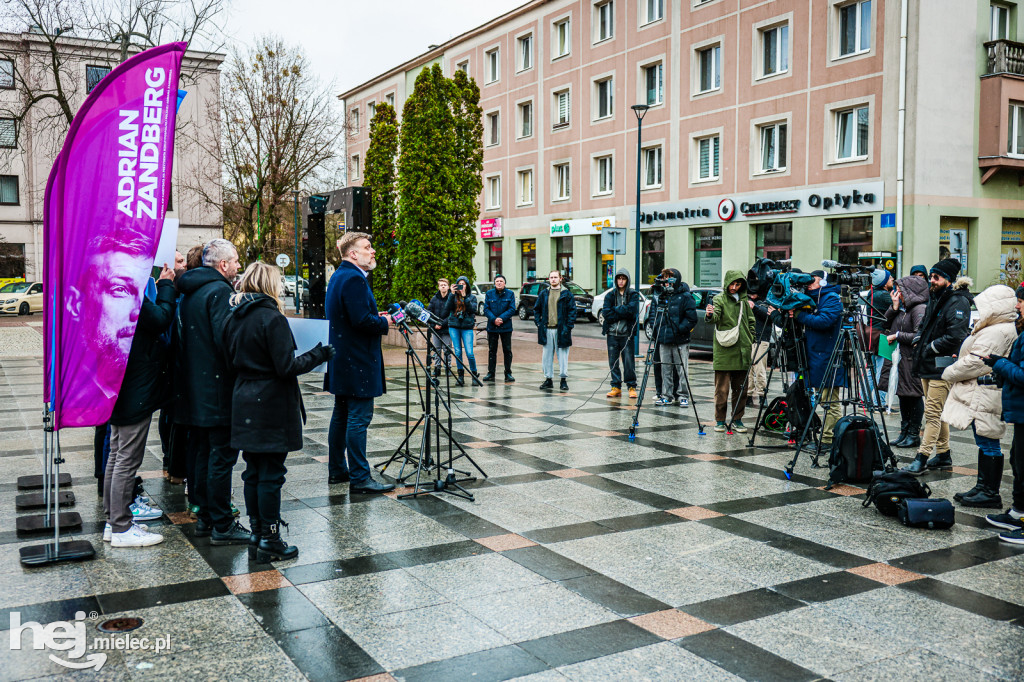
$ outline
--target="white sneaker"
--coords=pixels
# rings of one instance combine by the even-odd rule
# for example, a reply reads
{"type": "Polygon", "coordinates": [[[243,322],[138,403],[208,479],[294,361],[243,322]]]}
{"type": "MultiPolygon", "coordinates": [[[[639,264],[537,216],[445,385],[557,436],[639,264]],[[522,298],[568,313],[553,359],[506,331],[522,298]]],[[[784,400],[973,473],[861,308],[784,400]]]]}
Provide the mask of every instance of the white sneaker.
{"type": "Polygon", "coordinates": [[[134,523],[129,530],[122,533],[112,534],[111,541],[111,547],[143,547],[155,545],[163,541],[163,536],[155,533],[150,533],[134,523]]]}
{"type": "Polygon", "coordinates": [[[163,514],[162,510],[145,504],[133,503],[130,507],[134,521],[142,521],[159,519],[163,514]]]}
{"type": "MultiPolygon", "coordinates": [[[[111,525],[108,521],[105,525],[103,535],[103,541],[107,542],[111,542],[112,536],[112,529],[111,525]]],[[[144,531],[148,530],[148,525],[139,523],[141,524],[135,524],[144,531]]]]}
{"type": "Polygon", "coordinates": [[[678,400],[678,405],[681,407],[689,407],[689,402],[687,398],[685,397],[680,397],[678,400]]]}
{"type": "Polygon", "coordinates": [[[135,504],[139,504],[150,505],[151,500],[148,496],[144,495],[137,495],[133,501],[135,504]]]}

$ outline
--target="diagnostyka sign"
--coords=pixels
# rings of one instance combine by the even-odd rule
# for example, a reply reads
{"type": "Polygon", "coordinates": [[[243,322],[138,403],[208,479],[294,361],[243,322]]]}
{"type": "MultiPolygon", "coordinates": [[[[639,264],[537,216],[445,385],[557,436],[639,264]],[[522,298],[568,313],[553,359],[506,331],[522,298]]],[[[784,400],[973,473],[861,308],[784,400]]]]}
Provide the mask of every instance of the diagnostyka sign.
{"type": "Polygon", "coordinates": [[[120,388],[144,293],[153,264],[168,204],[180,66],[187,44],[175,43],[146,50],[118,66],[97,84],[76,115],[48,183],[45,218],[45,293],[46,299],[44,399],[52,405],[56,428],[91,426],[108,421],[120,388]]]}

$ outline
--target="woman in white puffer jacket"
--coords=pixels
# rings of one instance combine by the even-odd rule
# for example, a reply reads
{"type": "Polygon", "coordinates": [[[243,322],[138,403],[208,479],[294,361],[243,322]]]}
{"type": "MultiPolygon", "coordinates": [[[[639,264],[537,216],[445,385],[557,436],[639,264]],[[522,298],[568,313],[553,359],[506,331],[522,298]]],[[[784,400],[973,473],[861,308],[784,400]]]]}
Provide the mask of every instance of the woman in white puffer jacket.
{"type": "MultiPolygon", "coordinates": [[[[1006,356],[1017,337],[1015,322],[1017,317],[1015,292],[1006,285],[995,285],[986,289],[973,300],[980,315],[971,334],[963,341],[955,363],[943,370],[942,379],[952,384],[942,414],[942,420],[958,430],[972,428],[978,448],[978,470],[981,478],[988,469],[988,458],[1001,457],[999,439],[1004,435],[1006,426],[1002,419],[1001,391],[988,376],[992,369],[983,362],[989,355],[1006,356]],[[979,384],[979,377],[984,377],[979,384]]],[[[993,489],[988,485],[983,485],[962,496],[961,503],[965,506],[1002,508],[999,493],[999,482],[995,480],[993,489]]]]}

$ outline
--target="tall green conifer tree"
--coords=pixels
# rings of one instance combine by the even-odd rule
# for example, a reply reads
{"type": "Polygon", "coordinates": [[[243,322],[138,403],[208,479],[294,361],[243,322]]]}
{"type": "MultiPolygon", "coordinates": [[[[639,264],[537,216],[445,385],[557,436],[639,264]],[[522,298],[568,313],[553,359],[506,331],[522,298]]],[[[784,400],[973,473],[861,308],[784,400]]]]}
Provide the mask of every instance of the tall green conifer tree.
{"type": "Polygon", "coordinates": [[[365,166],[365,185],[371,190],[372,212],[371,233],[373,246],[376,252],[377,266],[370,275],[371,286],[375,297],[382,305],[394,300],[392,296],[393,279],[397,254],[397,175],[396,166],[399,138],[399,128],[394,108],[385,102],[376,106],[376,111],[370,123],[370,145],[366,153],[365,166]]]}

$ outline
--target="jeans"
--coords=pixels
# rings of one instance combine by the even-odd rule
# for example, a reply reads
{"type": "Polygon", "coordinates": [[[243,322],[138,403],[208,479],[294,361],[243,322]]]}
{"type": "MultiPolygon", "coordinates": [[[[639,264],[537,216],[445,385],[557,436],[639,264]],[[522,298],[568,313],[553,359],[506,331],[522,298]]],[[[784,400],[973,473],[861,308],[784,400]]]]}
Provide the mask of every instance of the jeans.
{"type": "Polygon", "coordinates": [[[507,332],[493,332],[487,331],[488,349],[488,373],[493,375],[495,373],[497,364],[497,353],[499,342],[502,348],[504,370],[506,374],[511,374],[512,358],[512,350],[511,345],[512,335],[511,331],[507,332]]]}
{"type": "Polygon", "coordinates": [[[976,424],[972,421],[972,429],[975,441],[982,455],[989,456],[998,457],[1002,455],[1000,440],[979,435],[976,429],[976,424]]]}
{"type": "Polygon", "coordinates": [[[562,348],[557,346],[557,328],[547,328],[547,342],[544,347],[542,355],[542,368],[544,376],[549,379],[553,378],[553,369],[554,357],[557,349],[560,378],[567,378],[569,347],[562,348]]]}
{"type": "Polygon", "coordinates": [[[103,497],[104,507],[114,533],[126,532],[133,526],[133,516],[129,508],[134,498],[135,476],[142,463],[145,453],[151,418],[148,417],[138,423],[120,426],[110,425],[110,452],[105,472],[103,497]]]}
{"type": "Polygon", "coordinates": [[[626,385],[634,389],[637,384],[632,337],[616,336],[609,334],[606,338],[609,364],[611,372],[611,387],[621,388],[624,373],[626,385]],[[621,356],[621,372],[619,360],[621,356]]]}
{"type": "Polygon", "coordinates": [[[940,379],[922,379],[925,396],[925,409],[924,413],[925,425],[918,454],[930,456],[934,453],[944,453],[950,451],[949,440],[949,424],[941,420],[942,411],[950,390],[950,384],[940,379]]]}
{"type": "Polygon", "coordinates": [[[199,518],[220,532],[227,532],[235,521],[230,509],[231,499],[231,479],[233,468],[238,459],[239,451],[230,446],[230,426],[201,428],[193,427],[198,433],[198,449],[195,473],[197,485],[196,492],[200,507],[199,518]]]}
{"type": "Polygon", "coordinates": [[[450,328],[449,330],[453,352],[456,359],[461,359],[464,348],[467,363],[471,373],[476,374],[477,372],[474,353],[474,329],[460,329],[450,328]]]}
{"type": "Polygon", "coordinates": [[[663,396],[674,399],[683,398],[689,399],[689,393],[687,387],[688,361],[688,344],[659,344],[659,358],[663,373],[663,396]]]}
{"type": "Polygon", "coordinates": [[[247,515],[254,520],[258,519],[264,530],[270,525],[278,523],[280,518],[281,492],[287,470],[285,464],[286,453],[255,453],[243,452],[242,456],[247,465],[242,477],[244,484],[244,496],[247,515]]]}
{"type": "Polygon", "coordinates": [[[329,457],[329,476],[333,477],[349,473],[353,485],[364,484],[372,478],[366,452],[367,446],[367,430],[373,415],[374,398],[359,398],[337,395],[328,434],[329,457]]]}

